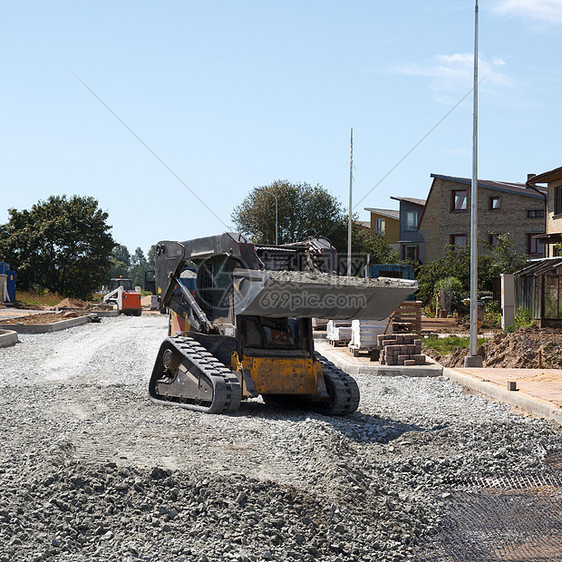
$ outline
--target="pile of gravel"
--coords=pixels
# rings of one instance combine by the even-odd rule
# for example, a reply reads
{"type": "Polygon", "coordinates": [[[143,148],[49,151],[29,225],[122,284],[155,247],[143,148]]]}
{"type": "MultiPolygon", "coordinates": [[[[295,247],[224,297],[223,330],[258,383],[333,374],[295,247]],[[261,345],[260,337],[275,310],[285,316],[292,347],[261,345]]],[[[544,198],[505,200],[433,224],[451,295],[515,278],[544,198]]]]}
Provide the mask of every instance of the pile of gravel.
{"type": "Polygon", "coordinates": [[[332,560],[389,560],[402,559],[412,538],[421,535],[429,521],[422,504],[410,503],[407,510],[399,509],[399,497],[381,495],[373,505],[362,501],[359,494],[361,486],[357,484],[355,498],[338,506],[319,495],[290,486],[248,479],[241,475],[207,477],[155,467],[151,470],[119,466],[112,462],[101,465],[89,465],[74,461],[56,467],[56,461],[52,466],[26,467],[15,465],[1,466],[0,528],[1,560],[43,560],[51,558],[113,560],[128,559],[163,560],[177,554],[177,560],[332,560]]]}
{"type": "Polygon", "coordinates": [[[412,281],[395,278],[364,278],[343,276],[320,272],[290,271],[268,271],[269,278],[274,281],[282,283],[299,283],[297,282],[337,286],[360,287],[385,287],[389,286],[400,287],[408,287],[412,285],[412,281]]]}
{"type": "Polygon", "coordinates": [[[243,404],[236,415],[208,415],[152,404],[147,398],[147,383],[161,341],[166,336],[166,318],[159,316],[104,318],[102,322],[46,335],[22,335],[19,345],[0,350],[2,392],[0,404],[0,560],[174,560],[218,562],[224,560],[335,561],[394,561],[415,559],[415,542],[437,534],[450,506],[451,493],[477,478],[546,475],[556,470],[542,462],[546,454],[562,449],[561,433],[547,421],[516,416],[507,407],[467,393],[450,382],[436,378],[357,376],[362,398],[358,411],[352,416],[331,418],[308,412],[275,410],[255,399],[243,404]]]}

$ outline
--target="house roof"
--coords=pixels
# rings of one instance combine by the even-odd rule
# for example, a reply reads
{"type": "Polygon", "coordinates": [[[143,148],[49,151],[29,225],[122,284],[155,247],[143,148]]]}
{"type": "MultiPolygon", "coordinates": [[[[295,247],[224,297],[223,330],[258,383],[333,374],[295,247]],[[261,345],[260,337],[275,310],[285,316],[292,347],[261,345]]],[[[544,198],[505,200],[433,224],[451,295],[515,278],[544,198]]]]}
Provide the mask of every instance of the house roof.
{"type": "Polygon", "coordinates": [[[562,167],[560,167],[537,175],[530,178],[527,183],[533,185],[537,183],[546,183],[560,179],[562,179],[562,167]]]}
{"type": "Polygon", "coordinates": [[[425,205],[426,201],[425,199],[421,199],[408,197],[400,197],[390,196],[390,198],[395,200],[402,201],[410,203],[421,206],[425,205]]]}
{"type": "MultiPolygon", "coordinates": [[[[510,193],[541,200],[546,199],[547,193],[547,189],[543,187],[537,187],[519,183],[494,181],[494,180],[480,180],[478,182],[478,187],[485,187],[497,191],[510,193]]],[[[464,185],[471,186],[472,180],[468,178],[457,177],[431,173],[430,177],[434,178],[431,185],[427,200],[430,199],[436,179],[449,181],[464,185]]],[[[425,214],[426,206],[424,206],[418,224],[419,229],[425,214]]]]}
{"type": "MultiPolygon", "coordinates": [[[[540,187],[531,187],[524,183],[506,182],[491,180],[486,180],[478,179],[478,187],[483,187],[497,191],[511,193],[537,199],[544,199],[547,192],[546,188],[540,187]]],[[[465,185],[471,185],[471,178],[466,178],[456,177],[437,174],[430,174],[430,177],[449,181],[465,185]]],[[[537,176],[536,176],[530,181],[534,182],[537,176]]]]}
{"type": "Polygon", "coordinates": [[[365,210],[390,218],[398,220],[399,218],[399,211],[397,210],[386,209],[372,208],[365,208],[365,210]]]}
{"type": "Polygon", "coordinates": [[[562,234],[560,233],[552,233],[548,234],[544,233],[545,234],[533,235],[533,239],[534,238],[543,242],[543,243],[550,244],[558,243],[562,242],[562,234]]]}
{"type": "Polygon", "coordinates": [[[551,258],[543,258],[531,260],[531,264],[520,270],[515,272],[514,275],[519,276],[528,276],[526,275],[538,276],[549,272],[556,269],[562,265],[562,257],[553,257],[551,258]]]}

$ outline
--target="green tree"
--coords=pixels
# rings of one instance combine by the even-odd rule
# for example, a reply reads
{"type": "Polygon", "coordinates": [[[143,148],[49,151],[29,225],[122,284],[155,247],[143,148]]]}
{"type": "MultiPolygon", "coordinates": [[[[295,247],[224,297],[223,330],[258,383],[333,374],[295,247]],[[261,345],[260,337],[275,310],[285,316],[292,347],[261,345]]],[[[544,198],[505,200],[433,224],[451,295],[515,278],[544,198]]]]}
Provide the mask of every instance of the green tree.
{"type": "Polygon", "coordinates": [[[352,231],[352,253],[355,255],[369,255],[369,262],[375,264],[394,263],[398,263],[399,259],[399,252],[392,249],[387,239],[382,234],[365,229],[360,227],[357,222],[353,222],[352,231]]]}
{"type": "Polygon", "coordinates": [[[468,246],[461,248],[454,248],[450,245],[443,256],[437,260],[423,265],[419,267],[416,277],[418,281],[418,299],[427,304],[431,302],[437,286],[440,280],[449,277],[454,277],[459,280],[464,291],[469,290],[470,284],[470,249],[468,246]]]}
{"type": "MultiPolygon", "coordinates": [[[[468,245],[462,248],[448,247],[442,257],[437,260],[420,266],[417,273],[418,287],[418,298],[426,304],[430,303],[438,281],[448,277],[456,277],[461,283],[463,289],[466,293],[470,293],[470,278],[471,274],[470,259],[470,246],[468,245]]],[[[517,252],[515,244],[509,234],[502,234],[497,236],[497,244],[491,248],[480,239],[478,261],[478,291],[493,291],[493,280],[503,273],[512,273],[523,267],[527,262],[527,256],[517,252]]]]}
{"type": "Polygon", "coordinates": [[[38,286],[68,297],[87,298],[106,281],[111,262],[111,254],[115,244],[110,232],[111,226],[107,224],[108,214],[98,208],[98,202],[93,197],[67,196],[50,196],[47,201],[40,201],[27,210],[9,209],[9,223],[1,227],[0,253],[17,271],[19,288],[25,290],[33,286],[38,286]]]}
{"type": "Polygon", "coordinates": [[[147,257],[148,267],[149,270],[154,270],[155,268],[155,260],[156,246],[154,243],[149,249],[147,253],[147,257]]]}
{"type": "Polygon", "coordinates": [[[148,263],[141,248],[137,247],[132,257],[132,266],[130,270],[129,275],[132,281],[133,287],[137,286],[144,287],[144,276],[145,272],[149,269],[148,263]]]}
{"type": "Polygon", "coordinates": [[[340,202],[321,185],[312,186],[306,183],[292,183],[285,180],[277,180],[269,185],[254,188],[232,213],[232,219],[237,229],[247,235],[256,243],[271,244],[275,243],[276,227],[275,215],[276,197],[278,202],[278,234],[279,244],[295,242],[316,235],[325,235],[341,253],[346,250],[347,242],[347,232],[346,219],[340,202]]]}
{"type": "Polygon", "coordinates": [[[489,255],[492,261],[496,275],[503,273],[512,273],[526,266],[528,259],[526,255],[518,252],[516,244],[509,233],[505,233],[495,235],[496,244],[492,247],[489,255]]]}
{"type": "Polygon", "coordinates": [[[117,244],[112,252],[111,261],[111,266],[108,275],[109,279],[122,277],[125,278],[129,278],[129,271],[131,264],[131,257],[127,247],[121,244],[117,244]]]}

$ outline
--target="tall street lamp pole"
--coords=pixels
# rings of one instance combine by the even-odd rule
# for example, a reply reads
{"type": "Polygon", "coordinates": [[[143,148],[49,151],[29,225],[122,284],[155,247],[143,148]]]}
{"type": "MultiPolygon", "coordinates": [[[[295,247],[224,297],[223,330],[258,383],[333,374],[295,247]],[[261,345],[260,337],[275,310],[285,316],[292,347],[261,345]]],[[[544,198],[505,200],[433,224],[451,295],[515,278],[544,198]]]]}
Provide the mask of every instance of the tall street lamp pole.
{"type": "Polygon", "coordinates": [[[352,273],[352,264],[351,260],[352,244],[352,212],[353,208],[352,201],[353,173],[353,128],[351,128],[350,147],[350,174],[349,197],[349,205],[348,228],[348,255],[347,272],[347,276],[350,277],[352,273]]]}
{"type": "Polygon", "coordinates": [[[474,53],[473,128],[473,165],[471,185],[471,271],[470,294],[470,347],[469,354],[465,359],[464,367],[483,367],[483,358],[478,355],[477,347],[478,293],[478,55],[478,0],[475,0],[475,30],[474,53]]]}
{"type": "Polygon", "coordinates": [[[266,190],[262,188],[259,188],[256,190],[270,195],[274,197],[275,201],[275,244],[277,247],[278,243],[278,198],[273,192],[266,190]]]}

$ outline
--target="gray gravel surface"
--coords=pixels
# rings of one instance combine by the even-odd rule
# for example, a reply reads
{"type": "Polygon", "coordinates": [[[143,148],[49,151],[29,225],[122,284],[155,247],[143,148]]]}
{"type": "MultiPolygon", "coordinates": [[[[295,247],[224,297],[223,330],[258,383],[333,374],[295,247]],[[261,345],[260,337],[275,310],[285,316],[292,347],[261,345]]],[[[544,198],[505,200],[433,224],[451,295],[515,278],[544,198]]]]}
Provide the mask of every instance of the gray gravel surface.
{"type": "Polygon", "coordinates": [[[174,560],[183,561],[257,560],[393,561],[413,559],[412,542],[435,531],[447,507],[448,489],[474,477],[545,473],[550,469],[540,460],[549,452],[562,448],[561,434],[546,421],[515,416],[507,407],[472,395],[443,379],[357,376],[362,395],[358,412],[346,418],[331,418],[307,412],[273,410],[257,399],[244,404],[233,416],[208,415],[152,404],[147,397],[147,384],[159,346],[166,333],[166,317],[150,316],[106,318],[100,323],[45,335],[20,335],[21,344],[0,350],[0,437],[0,560],[174,560]]]}

